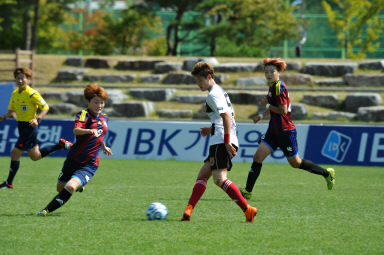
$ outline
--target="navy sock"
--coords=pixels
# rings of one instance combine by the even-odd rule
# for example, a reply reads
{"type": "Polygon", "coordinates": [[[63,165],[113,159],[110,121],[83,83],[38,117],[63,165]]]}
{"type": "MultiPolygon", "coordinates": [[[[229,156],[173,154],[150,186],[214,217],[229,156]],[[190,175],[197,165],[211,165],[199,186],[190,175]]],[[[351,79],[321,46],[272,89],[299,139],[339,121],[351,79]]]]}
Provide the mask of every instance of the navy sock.
{"type": "Polygon", "coordinates": [[[20,165],[20,161],[15,161],[11,160],[10,168],[9,173],[9,175],[7,179],[7,183],[8,185],[12,185],[13,181],[14,178],[18,170],[20,165]]]}
{"type": "Polygon", "coordinates": [[[41,149],[40,150],[41,156],[44,157],[48,155],[53,152],[58,150],[62,148],[57,144],[49,146],[48,146],[41,149]]]}
{"type": "Polygon", "coordinates": [[[250,170],[248,175],[246,187],[245,189],[249,192],[252,192],[254,186],[257,179],[258,178],[261,171],[262,163],[253,162],[250,170]]]}
{"type": "Polygon", "coordinates": [[[72,195],[71,193],[64,188],[59,194],[55,196],[51,202],[46,206],[45,210],[49,211],[47,212],[52,212],[59,208],[63,205],[69,200],[72,195]]]}
{"type": "Polygon", "coordinates": [[[312,161],[303,159],[301,164],[299,168],[315,174],[321,175],[326,178],[329,174],[327,170],[313,163],[312,161]]]}

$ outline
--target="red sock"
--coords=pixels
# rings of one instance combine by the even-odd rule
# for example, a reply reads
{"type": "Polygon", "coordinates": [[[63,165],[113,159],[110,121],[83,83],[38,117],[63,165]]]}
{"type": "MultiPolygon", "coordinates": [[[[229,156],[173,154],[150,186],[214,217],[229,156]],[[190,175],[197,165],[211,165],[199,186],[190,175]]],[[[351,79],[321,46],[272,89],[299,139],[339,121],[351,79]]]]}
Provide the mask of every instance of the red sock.
{"type": "Polygon", "coordinates": [[[237,186],[228,179],[226,179],[223,183],[221,187],[229,196],[243,211],[247,208],[248,205],[246,201],[242,195],[241,194],[237,186]]]}
{"type": "Polygon", "coordinates": [[[196,207],[195,206],[202,196],[206,189],[207,183],[208,182],[204,179],[197,179],[197,180],[193,188],[193,190],[190,198],[188,204],[192,205],[192,207],[196,207]]]}

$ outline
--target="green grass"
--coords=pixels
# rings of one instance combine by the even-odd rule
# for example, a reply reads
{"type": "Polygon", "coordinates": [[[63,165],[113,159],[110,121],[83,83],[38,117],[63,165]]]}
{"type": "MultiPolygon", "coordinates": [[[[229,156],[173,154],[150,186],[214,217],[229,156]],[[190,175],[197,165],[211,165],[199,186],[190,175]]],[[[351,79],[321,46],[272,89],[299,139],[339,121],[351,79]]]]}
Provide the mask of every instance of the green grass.
{"type": "MultiPolygon", "coordinates": [[[[29,158],[22,158],[21,167],[15,181],[14,190],[0,190],[1,211],[0,216],[0,254],[383,254],[384,214],[383,184],[384,174],[383,168],[336,166],[336,185],[333,191],[327,191],[325,182],[321,177],[280,164],[264,164],[262,172],[254,191],[254,197],[250,204],[258,207],[259,212],[253,224],[246,223],[241,211],[222,190],[209,181],[206,192],[194,210],[191,222],[179,222],[180,218],[187,203],[201,163],[197,162],[127,160],[102,159],[99,170],[83,193],[75,193],[69,202],[47,217],[37,217],[36,212],[42,209],[56,194],[56,181],[64,158],[48,158],[34,163],[29,158]],[[168,220],[159,222],[145,220],[145,208],[154,201],[159,201],[167,205],[169,212],[168,220]]],[[[228,177],[239,186],[244,185],[249,167],[247,163],[235,163],[228,177]]],[[[2,178],[6,177],[10,157],[0,157],[2,178]]]]}

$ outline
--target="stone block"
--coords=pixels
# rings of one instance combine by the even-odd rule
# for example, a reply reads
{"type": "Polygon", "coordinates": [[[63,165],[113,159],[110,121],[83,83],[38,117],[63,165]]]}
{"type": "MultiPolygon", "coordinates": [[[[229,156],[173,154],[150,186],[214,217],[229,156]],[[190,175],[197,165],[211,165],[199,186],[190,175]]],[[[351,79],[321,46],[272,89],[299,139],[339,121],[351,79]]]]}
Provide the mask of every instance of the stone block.
{"type": "Polygon", "coordinates": [[[356,112],[358,109],[360,107],[377,106],[381,104],[382,100],[380,94],[376,93],[351,93],[346,96],[344,103],[345,110],[353,112],[356,112]]]}
{"type": "Polygon", "coordinates": [[[64,64],[70,66],[72,66],[79,67],[84,65],[84,58],[82,57],[68,57],[65,62],[64,64]]]}
{"type": "Polygon", "coordinates": [[[301,102],[305,104],[320,106],[330,108],[336,109],[339,105],[339,99],[336,94],[324,95],[315,95],[309,94],[311,95],[304,95],[302,100],[301,102]]]}
{"type": "Polygon", "coordinates": [[[125,102],[113,104],[113,110],[117,112],[120,116],[125,117],[147,117],[151,114],[152,114],[155,108],[155,106],[153,102],[152,102],[151,102],[129,101],[131,102],[125,102]]]}
{"type": "Polygon", "coordinates": [[[181,103],[196,104],[204,103],[206,100],[207,95],[182,95],[178,96],[175,96],[172,100],[172,101],[176,101],[181,103]]]}
{"type": "Polygon", "coordinates": [[[63,69],[59,70],[56,79],[58,81],[82,81],[85,73],[88,69],[84,68],[77,68],[75,69],[63,69]]]}
{"type": "Polygon", "coordinates": [[[173,118],[191,118],[192,116],[192,110],[183,110],[165,109],[159,109],[157,112],[157,113],[160,117],[173,118]]]}
{"type": "Polygon", "coordinates": [[[262,98],[266,96],[266,93],[262,92],[244,91],[237,91],[229,90],[231,91],[227,91],[227,92],[232,103],[239,104],[247,104],[260,105],[261,103],[262,98]]]}
{"type": "Polygon", "coordinates": [[[176,91],[175,89],[131,89],[129,94],[133,97],[138,98],[144,98],[153,101],[167,101],[169,100],[175,95],[176,91]]]}
{"type": "Polygon", "coordinates": [[[162,82],[164,84],[196,84],[196,82],[192,75],[189,73],[170,73],[166,75],[162,82]]]}
{"type": "Polygon", "coordinates": [[[313,83],[314,82],[312,76],[307,74],[298,74],[300,73],[294,74],[283,73],[280,75],[280,79],[283,80],[286,84],[293,85],[309,85],[313,83]]]}
{"type": "Polygon", "coordinates": [[[65,103],[58,103],[54,104],[49,104],[50,110],[49,108],[49,113],[52,114],[70,114],[75,111],[76,108],[78,108],[75,104],[65,103]]]}
{"type": "Polygon", "coordinates": [[[204,58],[189,58],[185,60],[184,60],[182,68],[183,70],[191,72],[196,63],[201,62],[206,62],[213,66],[214,67],[219,64],[218,60],[216,58],[212,57],[208,57],[204,58]]]}
{"type": "Polygon", "coordinates": [[[307,63],[301,71],[301,73],[304,73],[312,75],[325,76],[337,77],[340,76],[340,77],[348,73],[353,73],[357,68],[357,63],[307,63]]]}
{"type": "Polygon", "coordinates": [[[378,70],[384,70],[384,60],[379,60],[377,61],[368,61],[359,63],[358,67],[360,68],[358,69],[378,70]]]}
{"type": "Polygon", "coordinates": [[[80,107],[87,107],[87,104],[84,98],[84,92],[81,90],[73,90],[75,91],[70,91],[66,93],[67,97],[68,98],[66,102],[69,103],[74,104],[80,107]]]}
{"type": "Polygon", "coordinates": [[[155,69],[155,65],[156,63],[165,62],[162,60],[135,60],[131,61],[118,61],[117,66],[116,64],[115,69],[122,70],[153,70],[155,69]]]}
{"type": "Polygon", "coordinates": [[[358,108],[357,117],[359,120],[366,121],[371,121],[380,122],[384,121],[384,106],[374,106],[370,107],[360,107],[358,108]]]}
{"type": "Polygon", "coordinates": [[[68,98],[66,93],[60,92],[48,91],[46,92],[42,92],[41,95],[45,100],[53,99],[54,100],[60,100],[66,102],[68,98]]]}
{"type": "Polygon", "coordinates": [[[345,84],[349,85],[350,86],[380,86],[380,87],[384,86],[384,75],[366,74],[345,74],[343,78],[345,84]]]}
{"type": "Polygon", "coordinates": [[[141,82],[146,83],[160,83],[163,77],[163,75],[161,74],[151,74],[149,75],[140,75],[140,78],[141,82]]]}
{"type": "Polygon", "coordinates": [[[291,104],[291,119],[294,120],[302,120],[306,118],[308,114],[307,108],[306,108],[305,104],[291,104]]]}
{"type": "Polygon", "coordinates": [[[171,62],[160,62],[155,64],[155,72],[158,73],[167,73],[173,71],[180,71],[182,69],[182,65],[181,63],[171,62]]]}
{"type": "Polygon", "coordinates": [[[105,59],[99,58],[88,58],[85,63],[86,68],[87,67],[94,68],[111,68],[112,65],[113,67],[113,61],[105,59]]]}
{"type": "Polygon", "coordinates": [[[236,82],[236,85],[239,86],[245,86],[262,85],[266,85],[267,83],[266,79],[261,77],[246,77],[244,78],[238,78],[236,82]]]}
{"type": "Polygon", "coordinates": [[[97,82],[108,82],[112,83],[123,82],[129,82],[133,81],[136,77],[136,75],[134,74],[113,74],[97,75],[93,75],[87,74],[89,75],[84,75],[84,78],[82,78],[86,81],[97,82]]]}
{"type": "Polygon", "coordinates": [[[225,64],[220,64],[215,66],[214,68],[215,72],[232,72],[236,73],[241,72],[252,72],[256,70],[257,64],[253,63],[223,63],[225,64]]]}

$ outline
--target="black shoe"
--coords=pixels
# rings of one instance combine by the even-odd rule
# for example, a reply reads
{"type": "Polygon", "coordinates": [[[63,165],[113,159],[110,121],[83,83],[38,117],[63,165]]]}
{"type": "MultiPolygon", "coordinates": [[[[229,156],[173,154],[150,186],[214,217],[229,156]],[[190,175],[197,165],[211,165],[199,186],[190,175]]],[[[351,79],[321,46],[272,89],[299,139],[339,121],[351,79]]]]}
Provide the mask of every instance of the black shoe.
{"type": "Polygon", "coordinates": [[[12,184],[10,185],[5,182],[4,181],[1,185],[0,183],[0,189],[13,189],[14,185],[12,184]]]}

